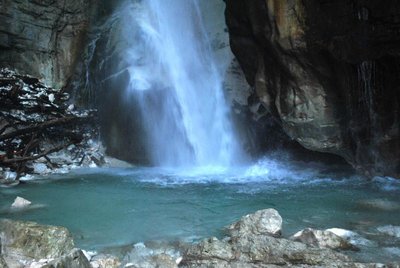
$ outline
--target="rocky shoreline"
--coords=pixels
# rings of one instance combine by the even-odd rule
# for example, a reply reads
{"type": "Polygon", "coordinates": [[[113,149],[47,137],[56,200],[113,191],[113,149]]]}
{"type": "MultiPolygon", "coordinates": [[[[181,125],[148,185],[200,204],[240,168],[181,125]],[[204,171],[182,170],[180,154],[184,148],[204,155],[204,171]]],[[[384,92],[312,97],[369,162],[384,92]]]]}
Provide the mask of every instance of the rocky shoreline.
{"type": "MultiPolygon", "coordinates": [[[[349,250],[359,250],[351,239],[352,235],[351,231],[336,228],[324,230],[305,229],[288,238],[282,237],[282,218],[275,209],[265,209],[242,217],[240,220],[226,227],[227,236],[222,239],[211,237],[196,243],[170,243],[154,242],[145,244],[141,243],[114,250],[114,254],[92,252],[75,248],[73,239],[69,231],[65,227],[46,226],[31,222],[12,221],[6,219],[0,220],[0,240],[1,244],[0,267],[14,267],[47,268],[54,267],[79,268],[156,267],[174,268],[179,267],[294,267],[353,267],[357,268],[372,267],[400,267],[400,262],[384,264],[378,263],[358,263],[345,253],[349,250]]],[[[398,235],[400,227],[393,226],[385,231],[393,235],[398,235]]]]}

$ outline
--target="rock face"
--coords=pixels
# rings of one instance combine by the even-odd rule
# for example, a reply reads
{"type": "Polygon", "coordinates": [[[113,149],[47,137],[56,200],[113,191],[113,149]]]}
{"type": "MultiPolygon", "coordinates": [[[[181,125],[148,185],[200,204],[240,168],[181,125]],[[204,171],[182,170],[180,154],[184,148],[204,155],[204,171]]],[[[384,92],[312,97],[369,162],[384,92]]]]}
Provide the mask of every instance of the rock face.
{"type": "Polygon", "coordinates": [[[368,175],[384,175],[400,177],[400,79],[397,74],[400,61],[400,28],[397,21],[400,16],[400,9],[395,0],[388,1],[384,6],[373,0],[352,1],[305,1],[257,0],[253,1],[227,0],[226,19],[229,30],[231,47],[239,62],[250,85],[254,87],[259,99],[268,112],[273,115],[287,134],[308,149],[340,155],[360,171],[368,175]]]}
{"type": "Polygon", "coordinates": [[[59,268],[90,268],[92,267],[82,250],[74,248],[74,243],[72,237],[67,229],[63,227],[39,225],[33,222],[26,222],[7,220],[0,220],[0,267],[4,267],[59,268]]]}
{"type": "Polygon", "coordinates": [[[42,226],[32,222],[25,222],[5,220],[0,220],[0,234],[3,252],[1,254],[10,255],[19,255],[28,257],[34,259],[45,259],[56,258],[69,253],[74,248],[74,244],[71,236],[67,229],[62,227],[48,226],[42,226]]]}
{"type": "Polygon", "coordinates": [[[0,0],[0,67],[11,67],[18,70],[22,73],[31,74],[44,80],[48,85],[56,88],[60,88],[66,85],[71,77],[74,71],[80,55],[84,47],[86,35],[86,31],[89,25],[91,12],[93,7],[94,0],[51,1],[23,0],[12,1],[6,0],[0,0]]]}

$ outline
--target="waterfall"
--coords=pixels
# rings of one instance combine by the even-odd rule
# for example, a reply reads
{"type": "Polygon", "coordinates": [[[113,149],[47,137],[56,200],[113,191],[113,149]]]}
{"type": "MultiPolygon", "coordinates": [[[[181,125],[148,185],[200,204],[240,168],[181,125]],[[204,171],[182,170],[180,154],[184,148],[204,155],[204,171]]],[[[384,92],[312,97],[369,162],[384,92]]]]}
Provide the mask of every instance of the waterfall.
{"type": "Polygon", "coordinates": [[[229,117],[229,110],[224,98],[222,87],[223,82],[214,59],[209,40],[204,27],[197,0],[133,0],[125,3],[123,15],[124,26],[123,35],[130,38],[130,43],[127,47],[125,61],[130,79],[127,89],[127,99],[135,99],[131,104],[140,106],[140,114],[147,137],[146,145],[152,164],[162,166],[228,166],[235,163],[242,153],[234,134],[233,127],[229,117]]]}

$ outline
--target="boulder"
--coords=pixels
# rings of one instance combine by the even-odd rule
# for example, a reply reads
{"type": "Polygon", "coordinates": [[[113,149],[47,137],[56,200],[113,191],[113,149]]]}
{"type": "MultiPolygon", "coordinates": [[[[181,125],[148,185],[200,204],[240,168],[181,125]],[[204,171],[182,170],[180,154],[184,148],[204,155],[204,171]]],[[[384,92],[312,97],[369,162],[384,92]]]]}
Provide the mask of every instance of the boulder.
{"type": "Polygon", "coordinates": [[[94,256],[91,262],[89,263],[91,264],[93,268],[117,268],[121,266],[121,262],[117,257],[110,255],[101,255],[94,256]]]}
{"type": "Polygon", "coordinates": [[[235,237],[249,234],[260,235],[265,235],[280,236],[282,228],[282,218],[279,214],[275,209],[264,209],[256,212],[242,217],[239,221],[227,227],[229,233],[231,237],[235,237]]]}
{"type": "Polygon", "coordinates": [[[14,201],[12,205],[11,204],[11,208],[17,208],[19,209],[27,207],[31,205],[32,203],[32,202],[28,200],[18,196],[14,201]]]}
{"type": "Polygon", "coordinates": [[[182,259],[180,253],[176,247],[176,245],[174,245],[160,241],[153,241],[146,245],[142,243],[138,243],[134,245],[131,251],[130,251],[124,256],[123,263],[127,263],[125,267],[138,268],[147,268],[158,267],[173,268],[177,268],[182,259]]]}
{"type": "Polygon", "coordinates": [[[32,222],[10,221],[12,220],[0,220],[0,236],[2,244],[3,254],[18,255],[33,259],[48,259],[57,258],[70,253],[74,246],[72,237],[67,229],[63,227],[39,225],[39,224],[32,222]]]}
{"type": "Polygon", "coordinates": [[[194,260],[197,259],[217,259],[228,263],[235,259],[235,254],[231,244],[224,241],[219,240],[214,237],[203,240],[194,246],[189,247],[185,255],[184,261],[188,259],[194,260]]]}
{"type": "Polygon", "coordinates": [[[188,247],[183,257],[182,264],[185,267],[264,267],[302,265],[316,266],[349,267],[348,264],[352,262],[351,258],[327,248],[323,248],[311,247],[303,243],[275,236],[281,232],[282,219],[277,211],[273,209],[266,209],[243,217],[237,222],[228,227],[230,236],[222,240],[215,238],[209,238],[188,247]]]}
{"type": "MultiPolygon", "coordinates": [[[[92,267],[87,259],[83,253],[82,250],[78,249],[73,249],[71,252],[56,259],[42,266],[41,268],[92,268],[92,267]]],[[[112,268],[115,266],[110,266],[108,267],[112,268]]]]}
{"type": "Polygon", "coordinates": [[[337,267],[344,267],[344,265],[351,262],[350,258],[344,255],[328,249],[313,248],[301,243],[282,238],[278,238],[267,235],[259,235],[249,234],[241,237],[233,238],[229,240],[208,239],[204,240],[197,244],[190,247],[184,255],[182,263],[184,267],[261,267],[268,265],[286,266],[297,265],[324,266],[334,264],[343,265],[337,267]]]}
{"type": "Polygon", "coordinates": [[[400,238],[400,226],[387,225],[385,226],[381,226],[377,228],[378,231],[384,234],[395,237],[400,238]]]}
{"type": "Polygon", "coordinates": [[[330,231],[326,230],[317,230],[310,228],[308,228],[298,232],[291,237],[292,240],[301,242],[315,247],[322,248],[338,249],[347,250],[356,250],[356,247],[343,238],[330,231]]]}

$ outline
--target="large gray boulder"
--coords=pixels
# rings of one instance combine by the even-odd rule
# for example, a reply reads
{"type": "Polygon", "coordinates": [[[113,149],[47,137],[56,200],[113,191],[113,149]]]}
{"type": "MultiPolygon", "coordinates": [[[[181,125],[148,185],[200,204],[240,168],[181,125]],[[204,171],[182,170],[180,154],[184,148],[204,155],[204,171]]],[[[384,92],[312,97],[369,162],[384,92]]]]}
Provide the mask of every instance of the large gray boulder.
{"type": "Polygon", "coordinates": [[[67,254],[74,248],[74,243],[71,235],[67,229],[63,227],[39,225],[39,224],[32,222],[28,222],[5,220],[0,220],[0,236],[2,244],[2,254],[9,255],[18,255],[34,259],[46,259],[57,258],[67,254]]]}
{"type": "Polygon", "coordinates": [[[238,222],[234,223],[227,228],[229,233],[231,237],[234,237],[251,234],[256,235],[269,235],[278,236],[281,234],[282,226],[282,218],[276,210],[271,208],[269,209],[261,210],[254,213],[242,217],[238,222]]]}
{"type": "Polygon", "coordinates": [[[267,235],[258,235],[250,234],[248,235],[221,241],[215,238],[203,240],[199,243],[188,248],[184,256],[182,263],[184,267],[264,267],[268,265],[286,266],[297,265],[321,266],[328,267],[326,265],[337,264],[339,268],[352,262],[350,258],[344,255],[329,249],[325,249],[313,248],[301,243],[282,238],[277,238],[267,235]]]}

